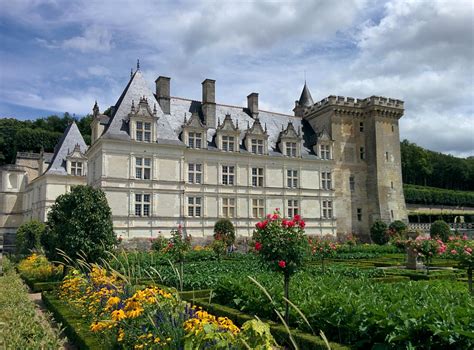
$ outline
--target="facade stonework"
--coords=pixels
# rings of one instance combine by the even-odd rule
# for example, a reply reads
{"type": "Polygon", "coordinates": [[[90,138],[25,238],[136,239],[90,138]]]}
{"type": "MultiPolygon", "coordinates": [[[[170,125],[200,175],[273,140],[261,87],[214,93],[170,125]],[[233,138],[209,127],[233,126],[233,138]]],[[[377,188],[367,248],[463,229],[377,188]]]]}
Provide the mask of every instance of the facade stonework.
{"type": "Polygon", "coordinates": [[[332,235],[351,232],[366,236],[373,221],[379,219],[389,222],[398,219],[407,220],[402,186],[398,119],[403,115],[403,101],[373,96],[362,100],[332,96],[314,104],[306,83],[300,98],[295,104],[294,116],[258,110],[258,93],[248,94],[246,108],[216,103],[215,80],[206,79],[202,84],[203,98],[201,102],[171,96],[170,78],[158,77],[154,94],[150,89],[138,68],[108,115],[101,114],[97,103],[93,107],[92,144],[87,148],[74,123],[67,129],[49,164],[39,160],[37,176],[29,175],[25,166],[11,166],[2,168],[2,190],[0,204],[10,223],[2,222],[2,230],[13,229],[23,221],[35,218],[45,221],[48,209],[57,196],[68,191],[70,186],[86,183],[104,190],[112,210],[115,232],[124,238],[153,237],[160,232],[166,234],[179,224],[192,236],[212,235],[213,224],[220,218],[227,217],[236,225],[237,235],[251,235],[256,220],[277,208],[286,216],[301,215],[306,219],[308,234],[332,235]],[[10,178],[17,176],[16,189],[12,189],[10,178]]]}

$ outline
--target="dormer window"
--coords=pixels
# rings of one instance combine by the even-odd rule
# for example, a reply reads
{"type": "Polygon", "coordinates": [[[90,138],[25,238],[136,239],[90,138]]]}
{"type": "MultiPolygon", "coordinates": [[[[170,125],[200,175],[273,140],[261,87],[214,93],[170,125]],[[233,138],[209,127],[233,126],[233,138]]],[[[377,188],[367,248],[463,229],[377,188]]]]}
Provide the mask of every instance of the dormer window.
{"type": "Polygon", "coordinates": [[[227,114],[221,124],[221,120],[218,120],[218,125],[216,129],[215,142],[218,148],[223,151],[228,152],[238,152],[240,149],[240,132],[236,123],[235,125],[230,115],[231,114],[227,114]]]}
{"type": "Polygon", "coordinates": [[[223,135],[222,138],[222,150],[224,151],[233,152],[235,149],[235,138],[236,137],[223,135]]]}
{"type": "Polygon", "coordinates": [[[82,176],[83,174],[83,163],[81,162],[76,161],[72,161],[71,164],[71,175],[76,176],[82,176]]]}
{"type": "Polygon", "coordinates": [[[293,157],[297,157],[297,143],[295,142],[286,142],[286,156],[293,157]]]}
{"type": "Polygon", "coordinates": [[[331,155],[330,146],[329,144],[321,144],[320,147],[320,158],[324,160],[328,160],[331,159],[331,155]]]}
{"type": "Polygon", "coordinates": [[[131,112],[129,113],[130,123],[130,134],[132,139],[139,142],[153,142],[156,138],[156,112],[157,114],[156,105],[152,111],[149,106],[147,99],[143,97],[141,98],[139,103],[138,108],[135,108],[134,102],[132,100],[131,112]]]}
{"type": "Polygon", "coordinates": [[[141,122],[137,121],[136,124],[136,140],[138,141],[151,142],[151,123],[147,122],[141,122]]]}
{"type": "Polygon", "coordinates": [[[196,132],[189,132],[188,137],[188,147],[198,149],[202,148],[202,133],[196,132]]]}
{"type": "Polygon", "coordinates": [[[251,153],[263,155],[261,154],[264,154],[264,140],[260,139],[252,139],[251,142],[251,153]]]}
{"type": "Polygon", "coordinates": [[[258,117],[256,118],[251,128],[249,125],[248,125],[245,137],[245,146],[248,151],[254,154],[261,155],[268,154],[268,133],[266,125],[263,128],[258,117]]]}

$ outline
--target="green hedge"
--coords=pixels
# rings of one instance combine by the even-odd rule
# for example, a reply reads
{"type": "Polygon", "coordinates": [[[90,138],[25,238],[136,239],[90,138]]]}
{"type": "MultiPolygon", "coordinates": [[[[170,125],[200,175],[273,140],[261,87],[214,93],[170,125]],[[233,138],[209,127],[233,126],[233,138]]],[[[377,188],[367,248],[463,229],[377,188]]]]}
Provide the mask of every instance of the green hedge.
{"type": "Polygon", "coordinates": [[[79,314],[69,306],[57,298],[53,293],[47,292],[42,292],[42,299],[46,307],[53,315],[56,321],[61,323],[69,340],[75,344],[79,350],[101,350],[112,349],[114,346],[108,343],[104,343],[104,339],[97,336],[89,330],[89,324],[85,322],[81,314],[79,314]]]}
{"type": "Polygon", "coordinates": [[[22,279],[34,293],[53,290],[58,287],[61,283],[61,281],[41,282],[36,281],[38,280],[32,279],[31,279],[23,275],[20,275],[22,279]]]}
{"type": "MultiPolygon", "coordinates": [[[[196,299],[194,302],[195,305],[200,306],[212,314],[223,317],[227,317],[240,327],[245,322],[254,318],[254,317],[229,307],[214,303],[209,303],[207,299],[196,299]]],[[[302,350],[328,349],[325,343],[321,338],[295,329],[291,329],[291,333],[293,338],[300,348],[302,350]]],[[[288,333],[284,326],[271,321],[266,321],[270,326],[271,332],[272,334],[279,344],[285,344],[289,345],[290,341],[288,333]]],[[[331,350],[347,350],[351,348],[337,343],[330,342],[331,350]]]]}
{"type": "Polygon", "coordinates": [[[474,207],[474,192],[464,191],[459,191],[443,189],[438,188],[403,184],[405,199],[407,203],[434,205],[464,206],[474,207]]]}

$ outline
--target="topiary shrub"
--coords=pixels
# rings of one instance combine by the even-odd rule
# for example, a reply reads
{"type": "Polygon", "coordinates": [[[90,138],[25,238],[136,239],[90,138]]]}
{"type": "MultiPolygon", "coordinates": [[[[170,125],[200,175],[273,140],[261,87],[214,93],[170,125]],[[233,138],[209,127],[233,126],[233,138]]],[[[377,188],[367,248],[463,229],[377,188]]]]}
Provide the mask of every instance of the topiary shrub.
{"type": "Polygon", "coordinates": [[[388,230],[386,223],[380,220],[376,220],[372,225],[370,229],[370,233],[372,241],[377,244],[379,245],[383,245],[387,243],[388,243],[389,239],[388,230]]]}
{"type": "Polygon", "coordinates": [[[215,223],[214,228],[214,237],[215,239],[219,239],[223,241],[227,248],[232,247],[235,241],[235,230],[234,226],[230,220],[228,219],[220,219],[215,223]]]}
{"type": "Polygon", "coordinates": [[[402,221],[400,220],[396,220],[389,225],[389,230],[393,232],[393,233],[397,235],[404,236],[408,228],[406,224],[402,221]]]}
{"type": "Polygon", "coordinates": [[[33,251],[37,251],[41,249],[41,237],[45,232],[46,228],[45,224],[37,220],[32,220],[21,225],[18,229],[16,235],[16,253],[19,255],[25,255],[29,254],[33,251]]]}
{"type": "Polygon", "coordinates": [[[430,233],[431,238],[438,238],[442,240],[443,242],[447,242],[450,235],[451,235],[451,231],[449,226],[445,221],[441,220],[437,220],[431,224],[430,233]]]}

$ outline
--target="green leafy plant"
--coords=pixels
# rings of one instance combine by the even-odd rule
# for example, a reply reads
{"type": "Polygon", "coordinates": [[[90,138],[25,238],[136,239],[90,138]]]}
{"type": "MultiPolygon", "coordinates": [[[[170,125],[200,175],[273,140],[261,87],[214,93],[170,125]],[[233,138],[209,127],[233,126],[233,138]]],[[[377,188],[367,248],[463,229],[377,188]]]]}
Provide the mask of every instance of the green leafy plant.
{"type": "Polygon", "coordinates": [[[167,245],[168,247],[169,240],[167,239],[161,235],[160,235],[151,240],[151,248],[152,250],[157,252],[161,252],[166,249],[167,245]]]}
{"type": "Polygon", "coordinates": [[[308,240],[312,255],[321,261],[322,270],[324,273],[324,260],[331,258],[336,256],[337,250],[339,246],[338,244],[324,239],[310,237],[308,240]]]}
{"type": "Polygon", "coordinates": [[[225,243],[223,235],[219,234],[214,234],[214,239],[210,246],[213,251],[217,257],[217,258],[219,262],[221,261],[221,257],[226,254],[227,250],[227,244],[225,243]]]}
{"type": "Polygon", "coordinates": [[[179,272],[180,280],[180,290],[183,291],[184,269],[184,263],[186,255],[191,249],[191,236],[185,234],[182,229],[180,224],[177,229],[171,231],[171,237],[169,240],[168,246],[165,248],[165,252],[172,257],[174,261],[178,263],[180,268],[179,272]]]}
{"type": "Polygon", "coordinates": [[[372,225],[370,229],[370,233],[372,241],[378,245],[382,245],[386,244],[389,240],[389,238],[387,230],[388,229],[386,223],[380,220],[376,220],[372,225]]]}
{"type": "Polygon", "coordinates": [[[474,258],[474,240],[468,240],[466,235],[462,237],[450,237],[447,244],[443,250],[443,253],[458,261],[460,266],[466,269],[468,278],[468,287],[471,294],[474,294],[473,287],[473,280],[474,258]]]}
{"type": "Polygon", "coordinates": [[[235,242],[235,230],[234,226],[230,220],[223,218],[225,219],[220,219],[215,223],[214,228],[214,238],[219,237],[219,239],[223,241],[229,251],[235,242]]]}
{"type": "Polygon", "coordinates": [[[22,224],[18,229],[16,235],[16,239],[15,243],[16,247],[16,253],[19,255],[26,255],[32,252],[41,250],[41,238],[44,234],[46,230],[46,225],[38,220],[32,220],[22,224]]]}
{"type": "Polygon", "coordinates": [[[388,228],[392,233],[403,237],[406,232],[408,228],[408,227],[404,222],[400,220],[396,220],[396,221],[391,222],[388,228]]]}
{"type": "Polygon", "coordinates": [[[437,220],[431,224],[430,231],[430,236],[433,238],[438,238],[442,240],[444,242],[446,242],[451,234],[451,231],[449,226],[445,221],[441,220],[437,220]]]}

